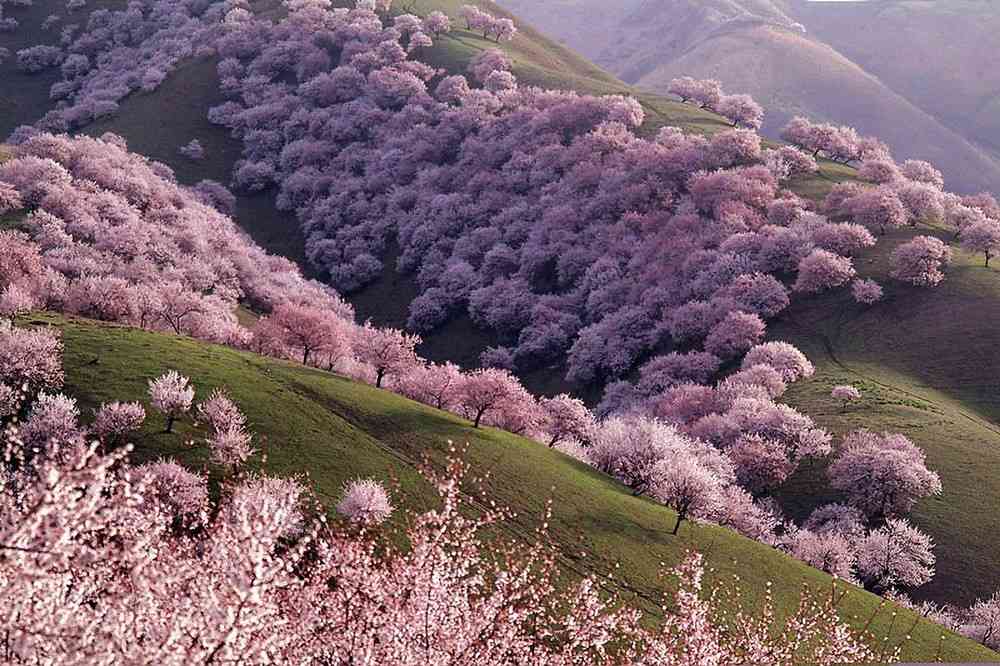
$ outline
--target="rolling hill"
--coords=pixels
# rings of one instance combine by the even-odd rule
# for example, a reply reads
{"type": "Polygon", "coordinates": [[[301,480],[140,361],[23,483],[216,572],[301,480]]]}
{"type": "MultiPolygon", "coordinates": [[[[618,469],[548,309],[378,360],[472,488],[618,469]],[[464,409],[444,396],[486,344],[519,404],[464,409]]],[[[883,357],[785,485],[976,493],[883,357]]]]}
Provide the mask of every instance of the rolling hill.
{"type": "Polygon", "coordinates": [[[773,137],[793,114],[855,126],[864,133],[878,136],[891,145],[899,157],[930,160],[944,171],[950,188],[962,192],[1000,189],[1000,163],[997,158],[995,55],[992,39],[1000,15],[990,3],[879,2],[867,3],[815,3],[802,0],[629,1],[611,4],[585,0],[538,3],[527,0],[504,0],[502,4],[540,26],[547,32],[643,90],[665,92],[672,78],[683,75],[719,79],[730,91],[751,93],[768,111],[764,129],[773,137]]]}
{"type": "MultiPolygon", "coordinates": [[[[888,301],[863,312],[843,294],[800,302],[772,325],[772,336],[799,344],[819,366],[817,377],[794,388],[790,401],[838,433],[856,427],[891,428],[909,433],[928,453],[931,466],[941,472],[946,495],[920,505],[915,518],[938,541],[938,578],[917,596],[966,603],[999,587],[994,539],[1000,484],[991,473],[1000,441],[994,427],[1000,406],[988,402],[997,381],[988,360],[996,341],[996,273],[965,258],[938,290],[891,289],[888,301]],[[865,405],[844,415],[835,411],[827,395],[831,384],[856,381],[866,393],[865,405]]],[[[141,393],[143,380],[127,379],[133,366],[155,372],[147,358],[167,359],[207,385],[229,384],[268,441],[290,442],[283,453],[269,452],[269,465],[281,472],[301,471],[306,460],[319,491],[332,498],[344,478],[393,468],[417,505],[421,494],[411,464],[425,448],[442,447],[445,439],[471,436],[460,421],[326,375],[194,343],[79,322],[60,322],[69,343],[70,388],[86,403],[141,393]],[[263,386],[280,399],[264,404],[254,392],[263,386]],[[354,437],[367,443],[363,455],[355,451],[354,437]],[[337,443],[327,443],[326,433],[339,433],[337,443]]],[[[213,58],[187,60],[155,93],[131,95],[115,117],[85,128],[91,135],[113,130],[127,138],[131,149],[171,165],[183,183],[209,178],[227,182],[241,146],[205,117],[219,99],[213,58]],[[196,163],[177,155],[177,148],[196,136],[206,146],[207,160],[196,163]]],[[[478,467],[497,469],[496,441],[548,472],[536,486],[542,490],[567,474],[576,480],[563,496],[577,513],[566,514],[557,539],[570,540],[571,529],[586,524],[593,554],[586,562],[633,558],[621,577],[647,601],[655,587],[655,563],[674,552],[670,544],[653,548],[666,510],[632,498],[607,499],[611,482],[552,453],[525,449],[526,442],[495,432],[472,454],[478,467]],[[575,493],[600,485],[606,489],[584,497],[575,493]]],[[[508,45],[518,76],[525,81],[598,93],[635,92],[632,87],[522,24],[518,37],[508,45]]],[[[269,250],[302,260],[302,241],[295,218],[273,210],[270,192],[238,198],[236,215],[241,225],[269,250]]],[[[1,65],[0,135],[41,115],[49,104],[45,75],[33,78],[15,71],[10,62],[1,65]]],[[[401,324],[412,285],[389,269],[380,282],[352,297],[360,315],[387,324],[401,324]]],[[[449,358],[470,366],[491,340],[466,319],[458,319],[431,337],[420,351],[432,359],[449,358]]],[[[646,92],[637,93],[647,112],[647,131],[668,123],[706,134],[726,126],[718,117],[646,92]]],[[[467,31],[457,30],[439,41],[427,58],[436,65],[460,72],[476,52],[494,45],[467,31]]],[[[727,532],[698,527],[695,545],[716,549],[720,562],[746,546],[774,578],[787,575],[770,549],[746,544],[727,532]]],[[[0,45],[27,45],[54,39],[39,29],[42,18],[62,5],[43,0],[17,14],[23,28],[13,36],[0,35],[0,45]]],[[[512,470],[490,491],[532,514],[547,494],[521,499],[524,480],[542,472],[526,465],[512,470]]],[[[837,180],[851,177],[850,170],[825,163],[819,176],[794,183],[800,193],[817,199],[837,180]]],[[[800,512],[813,502],[818,470],[805,470],[782,497],[788,506],[800,512]]],[[[775,52],[783,58],[804,47],[795,31],[760,22],[740,28],[788,44],[775,52]]],[[[176,453],[195,464],[202,462],[198,450],[181,450],[179,442],[146,432],[141,455],[176,453]]],[[[886,250],[906,234],[888,237],[872,255],[864,273],[884,275],[886,250]]],[[[458,0],[420,0],[411,4],[421,14],[440,7],[455,16],[458,0]]],[[[564,388],[552,371],[528,378],[534,388],[551,392],[564,388]]],[[[825,85],[843,86],[857,79],[856,65],[845,64],[844,79],[829,79],[825,85]]],[[[827,61],[825,51],[801,65],[803,74],[827,61]]],[[[923,638],[918,656],[931,658],[933,641],[923,638]]],[[[277,2],[256,3],[257,11],[277,11],[277,2]]],[[[744,37],[725,35],[734,50],[744,37]]],[[[798,90],[787,91],[789,104],[796,104],[798,90]]],[[[986,657],[972,651],[946,657],[986,657]]]]}
{"type": "MultiPolygon", "coordinates": [[[[747,603],[758,603],[770,580],[781,612],[791,611],[803,585],[827,595],[833,580],[771,548],[710,525],[685,524],[677,537],[670,534],[674,513],[659,504],[634,496],[622,485],[569,457],[530,441],[493,429],[474,430],[463,419],[325,372],[183,338],[52,315],[36,315],[21,323],[56,327],[63,334],[67,393],[77,398],[84,413],[110,399],[146,400],[146,381],[172,368],[193,378],[199,397],[224,386],[245,412],[270,474],[308,476],[309,484],[328,507],[338,498],[343,482],[361,475],[395,479],[394,501],[415,510],[430,507],[433,493],[415,469],[426,460],[442,465],[450,442],[469,444],[465,457],[480,480],[467,491],[485,491],[488,497],[517,511],[515,519],[503,526],[507,537],[530,538],[549,499],[555,503],[550,532],[562,572],[571,578],[592,574],[627,601],[656,617],[661,611],[656,605],[663,583],[659,576],[661,564],[678,562],[688,548],[703,551],[713,579],[723,581],[738,576],[747,603]]],[[[902,645],[905,660],[990,661],[996,654],[900,609],[898,617],[871,594],[852,587],[839,609],[859,627],[868,623],[876,636],[902,645]]],[[[206,466],[206,448],[197,438],[206,434],[187,420],[165,435],[161,418],[151,415],[136,440],[135,460],[142,461],[171,455],[193,467],[206,466]]]]}

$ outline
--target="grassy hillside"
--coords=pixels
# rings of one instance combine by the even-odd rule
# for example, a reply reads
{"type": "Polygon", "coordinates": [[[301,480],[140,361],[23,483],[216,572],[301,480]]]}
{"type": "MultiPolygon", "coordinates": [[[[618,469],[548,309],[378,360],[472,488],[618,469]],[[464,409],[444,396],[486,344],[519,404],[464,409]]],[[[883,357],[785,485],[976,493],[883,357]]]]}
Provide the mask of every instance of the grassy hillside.
{"type": "Polygon", "coordinates": [[[664,92],[672,78],[683,75],[719,79],[730,90],[752,94],[766,108],[765,131],[774,136],[792,115],[800,114],[857,127],[890,143],[899,157],[931,160],[944,171],[951,187],[962,192],[1000,189],[1000,162],[997,158],[997,87],[995,35],[1000,15],[993,3],[966,1],[931,2],[896,0],[851,3],[798,0],[628,0],[610,4],[597,0],[499,0],[503,4],[629,82],[647,90],[664,92]],[[804,33],[795,28],[795,21],[806,25],[804,33]]]}
{"type": "MultiPolygon", "coordinates": [[[[939,572],[931,583],[918,591],[918,596],[967,603],[1000,587],[1000,550],[994,537],[1000,526],[1000,426],[1000,378],[998,374],[997,333],[1000,328],[1000,271],[983,267],[983,259],[959,251],[945,281],[935,289],[905,287],[886,278],[888,249],[918,232],[907,230],[893,233],[879,243],[886,246],[856,262],[860,272],[884,282],[887,299],[869,308],[855,304],[847,292],[797,302],[768,330],[771,337],[789,340],[804,350],[819,370],[813,379],[794,385],[787,399],[837,434],[860,428],[906,432],[927,453],[929,466],[940,473],[945,494],[919,504],[913,518],[935,538],[939,572]],[[853,384],[864,393],[864,401],[843,414],[828,395],[833,384],[853,384]]],[[[826,499],[815,490],[825,486],[820,468],[801,473],[784,494],[788,504],[801,514],[826,499]]],[[[938,233],[943,240],[951,235],[938,233]]]]}
{"type": "MultiPolygon", "coordinates": [[[[762,545],[717,527],[685,524],[678,536],[670,535],[673,512],[646,499],[633,497],[624,487],[576,461],[530,441],[492,429],[474,430],[462,419],[324,372],[182,338],[48,315],[30,317],[24,324],[57,326],[65,342],[66,388],[86,411],[109,399],[145,399],[146,381],[171,368],[193,377],[199,396],[205,397],[213,387],[225,386],[246,412],[271,474],[308,474],[310,484],[328,506],[334,502],[343,481],[359,476],[397,479],[396,503],[418,509],[430,506],[433,496],[414,468],[423,458],[440,464],[450,441],[469,444],[467,456],[484,489],[492,499],[516,509],[517,517],[504,527],[508,537],[531,536],[547,501],[553,498],[556,512],[550,530],[563,570],[570,576],[596,574],[625,599],[656,616],[660,612],[654,603],[661,591],[660,563],[677,563],[688,548],[704,552],[714,580],[724,581],[738,575],[748,602],[758,603],[768,581],[773,582],[781,611],[790,611],[802,585],[825,592],[832,583],[828,577],[762,545]]],[[[873,632],[895,644],[909,632],[913,637],[904,643],[904,656],[911,660],[988,661],[999,657],[981,646],[947,633],[942,641],[942,630],[902,610],[894,620],[889,607],[878,611],[880,599],[853,587],[840,606],[843,616],[862,626],[874,615],[873,632]]],[[[171,434],[162,434],[163,420],[152,412],[136,442],[136,461],[169,455],[197,468],[206,464],[206,449],[198,437],[205,435],[186,420],[171,434]]]]}
{"type": "MultiPolygon", "coordinates": [[[[887,301],[865,311],[843,294],[799,302],[771,328],[773,337],[790,339],[808,353],[820,369],[814,381],[795,386],[790,400],[837,433],[856,427],[889,428],[909,433],[928,453],[931,466],[941,473],[946,495],[919,506],[916,519],[938,542],[939,576],[919,594],[936,599],[967,602],[1000,587],[1000,573],[994,565],[1000,555],[992,536],[1000,521],[994,508],[1000,505],[1000,480],[994,478],[1000,439],[992,424],[1000,420],[1000,405],[993,402],[997,385],[994,362],[999,319],[997,274],[963,260],[943,286],[933,291],[890,287],[887,301]],[[828,398],[830,385],[847,381],[858,382],[867,395],[865,406],[841,416],[828,398]]],[[[207,109],[219,102],[213,59],[196,59],[185,63],[154,93],[129,96],[116,117],[85,130],[93,135],[112,130],[126,137],[132,149],[173,166],[182,182],[192,183],[206,177],[226,182],[241,148],[226,132],[206,122],[207,109]],[[176,148],[198,137],[206,149],[207,159],[197,163],[179,156],[176,148]]],[[[513,43],[500,45],[512,54],[521,80],[593,92],[632,92],[628,86],[519,22],[521,30],[513,43]]],[[[347,425],[308,415],[314,403],[306,401],[271,412],[302,415],[294,425],[267,435],[271,441],[303,442],[284,446],[318,462],[313,474],[322,491],[332,495],[345,476],[382,469],[402,451],[358,460],[349,472],[339,472],[337,448],[310,450],[307,443],[347,425]]],[[[274,211],[270,193],[238,198],[237,219],[266,248],[301,261],[304,247],[294,217],[274,211]]],[[[0,133],[42,115],[48,103],[46,75],[31,77],[15,72],[9,62],[0,67],[0,133]]],[[[383,279],[352,298],[360,315],[386,324],[403,325],[413,286],[407,278],[396,275],[390,257],[383,279]]],[[[496,342],[462,318],[431,335],[420,351],[428,357],[474,364],[480,350],[496,342]]],[[[712,114],[643,93],[648,132],[663,124],[675,124],[697,132],[719,131],[725,124],[712,114]]],[[[422,56],[437,65],[461,72],[477,51],[496,45],[459,28],[422,56]]],[[[23,26],[14,36],[0,35],[0,45],[20,47],[55,39],[37,28],[45,14],[63,12],[61,1],[37,0],[33,8],[14,11],[23,26]]],[[[124,373],[132,361],[118,361],[119,339],[133,334],[94,328],[91,343],[101,363],[89,368],[91,379],[112,371],[124,373]]],[[[852,170],[825,163],[819,176],[795,182],[791,187],[804,196],[820,198],[834,181],[852,177],[852,170]]],[[[799,476],[783,499],[801,513],[814,503],[818,469],[799,476]]],[[[565,389],[559,367],[536,372],[525,379],[534,390],[550,393],[565,389]]],[[[858,265],[864,274],[884,275],[884,259],[899,236],[891,236],[858,265]]],[[[459,0],[416,0],[412,4],[419,14],[440,7],[455,16],[459,0]]],[[[576,513],[563,527],[594,521],[587,504],[573,504],[576,513]]],[[[633,586],[647,592],[656,580],[648,570],[633,586]]],[[[260,372],[251,372],[237,382],[251,390],[260,372]]],[[[610,540],[619,526],[606,520],[600,533],[610,540]]],[[[210,362],[191,374],[211,382],[210,362]]],[[[435,429],[418,448],[441,445],[435,429]]],[[[161,438],[152,437],[144,455],[157,454],[161,438]]],[[[256,3],[260,11],[275,11],[275,0],[256,3]]],[[[635,550],[646,551],[643,538],[635,537],[635,550]]],[[[196,462],[201,454],[191,450],[183,455],[196,462]]],[[[283,465],[281,456],[271,458],[271,465],[283,465]]],[[[277,390],[292,391],[284,385],[267,384],[277,390]]],[[[480,3],[492,11],[502,12],[492,4],[480,3]]],[[[353,402],[367,405],[355,394],[353,402]]]]}

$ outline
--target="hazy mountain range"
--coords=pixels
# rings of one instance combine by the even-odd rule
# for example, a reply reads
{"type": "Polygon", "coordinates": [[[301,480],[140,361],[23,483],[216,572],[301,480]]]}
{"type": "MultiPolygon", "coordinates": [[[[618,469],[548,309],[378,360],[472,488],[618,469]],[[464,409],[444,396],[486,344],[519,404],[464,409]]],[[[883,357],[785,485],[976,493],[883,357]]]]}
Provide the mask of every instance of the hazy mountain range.
{"type": "Polygon", "coordinates": [[[813,2],[805,0],[501,0],[504,5],[632,84],[664,92],[672,78],[680,75],[719,78],[731,92],[749,92],[768,109],[764,131],[773,135],[795,114],[847,124],[888,141],[900,158],[918,157],[932,161],[944,170],[951,188],[964,192],[1000,189],[1000,52],[997,35],[1000,31],[1000,3],[983,0],[836,2],[813,2]]]}

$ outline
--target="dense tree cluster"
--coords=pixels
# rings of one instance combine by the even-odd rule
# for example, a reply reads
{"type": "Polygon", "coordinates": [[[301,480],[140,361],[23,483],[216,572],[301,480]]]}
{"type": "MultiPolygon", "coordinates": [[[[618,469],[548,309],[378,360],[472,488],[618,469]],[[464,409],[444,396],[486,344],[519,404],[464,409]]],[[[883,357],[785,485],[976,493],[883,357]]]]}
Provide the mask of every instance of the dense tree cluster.
{"type": "MultiPolygon", "coordinates": [[[[173,664],[276,661],[368,661],[403,665],[500,663],[569,664],[695,664],[704,657],[776,662],[795,657],[819,664],[884,662],[898,660],[898,649],[876,650],[873,636],[852,631],[838,616],[834,599],[807,596],[791,619],[798,631],[781,630],[770,602],[762,608],[725,607],[718,596],[705,594],[703,560],[694,554],[675,569],[680,589],[662,602],[671,608],[661,629],[645,629],[639,613],[602,594],[598,581],[589,577],[566,588],[556,584],[556,564],[544,528],[533,545],[510,544],[499,557],[484,537],[492,525],[510,516],[503,508],[477,509],[472,520],[462,488],[466,467],[454,460],[445,474],[426,473],[441,497],[437,509],[409,516],[401,539],[382,540],[375,527],[394,511],[388,496],[379,482],[367,478],[349,483],[337,509],[363,529],[331,524],[307,510],[315,501],[300,481],[245,473],[225,484],[219,496],[209,496],[207,478],[166,459],[132,468],[126,447],[103,455],[78,423],[69,398],[44,394],[30,403],[17,396],[3,402],[4,412],[32,414],[23,424],[10,424],[2,433],[4,475],[0,476],[0,602],[5,662],[81,662],[173,664]],[[731,628],[725,620],[735,610],[747,619],[731,628]],[[42,430],[32,424],[42,413],[55,426],[42,430]],[[406,550],[390,545],[405,540],[406,550]]],[[[203,411],[212,418],[232,421],[236,406],[217,393],[203,411]]],[[[0,374],[13,377],[23,370],[0,363],[0,374]]],[[[59,365],[55,350],[38,363],[59,365]]]]}
{"type": "Polygon", "coordinates": [[[32,306],[75,313],[97,319],[127,323],[145,328],[164,329],[227,344],[246,345],[252,336],[237,320],[234,309],[240,305],[263,314],[281,308],[312,308],[334,322],[351,322],[353,311],[333,291],[319,283],[305,280],[293,263],[266,254],[242,233],[231,219],[202,203],[193,192],[177,185],[167,167],[127,152],[120,138],[110,135],[98,139],[40,134],[15,147],[13,159],[0,165],[0,186],[15,195],[6,199],[28,213],[21,225],[24,231],[0,231],[0,289],[21,291],[32,306]]]}
{"type": "Polygon", "coordinates": [[[816,168],[808,156],[791,148],[762,152],[758,136],[746,130],[725,131],[709,140],[666,128],[652,141],[635,136],[644,114],[636,101],[614,96],[597,98],[521,86],[509,72],[510,60],[500,51],[486,51],[469,67],[478,89],[460,76],[445,77],[408,56],[406,45],[417,24],[408,18],[387,28],[369,7],[330,10],[321,2],[301,2],[279,23],[252,17],[226,24],[218,43],[220,84],[231,100],[211,110],[211,120],[230,127],[245,146],[245,159],[236,167],[235,184],[249,191],[278,186],[277,205],[297,213],[307,233],[307,255],[340,289],[355,290],[377,278],[390,243],[400,245],[399,270],[413,275],[422,292],[411,304],[410,327],[425,333],[465,310],[479,326],[496,332],[512,355],[502,365],[522,370],[568,357],[568,376],[578,382],[603,381],[623,374],[648,352],[671,338],[731,359],[760,340],[766,320],[786,305],[787,289],[772,276],[792,273],[815,248],[837,253],[836,241],[852,232],[820,220],[798,225],[805,203],[780,193],[780,180],[816,168]]]}

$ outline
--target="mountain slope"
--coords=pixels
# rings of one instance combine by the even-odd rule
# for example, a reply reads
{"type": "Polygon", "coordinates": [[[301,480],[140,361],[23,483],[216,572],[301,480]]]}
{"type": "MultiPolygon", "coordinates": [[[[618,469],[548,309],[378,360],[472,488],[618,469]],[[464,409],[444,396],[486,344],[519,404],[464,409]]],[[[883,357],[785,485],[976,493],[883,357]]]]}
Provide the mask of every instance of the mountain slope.
{"type": "MultiPolygon", "coordinates": [[[[549,526],[562,570],[567,576],[596,575],[625,599],[656,616],[655,602],[662,589],[659,564],[679,561],[687,548],[702,551],[716,581],[739,575],[746,602],[757,603],[770,580],[782,613],[790,611],[803,584],[820,591],[829,590],[830,578],[765,546],[718,527],[685,524],[678,536],[669,535],[673,512],[646,499],[634,497],[624,487],[580,463],[536,443],[492,429],[474,430],[462,419],[320,371],[172,336],[47,315],[32,317],[26,324],[56,326],[64,336],[67,391],[78,399],[85,412],[107,399],[145,399],[146,380],[172,368],[190,376],[202,398],[214,387],[225,386],[246,413],[270,472],[281,475],[309,474],[309,484],[328,507],[336,500],[342,482],[360,475],[397,479],[394,501],[415,510],[428,507],[433,494],[414,469],[426,457],[439,466],[448,450],[448,440],[470,444],[466,455],[489,498],[516,509],[517,517],[504,528],[508,537],[530,538],[550,497],[556,510],[549,526]]],[[[997,654],[948,632],[942,642],[940,628],[901,610],[895,619],[887,609],[878,610],[879,598],[853,588],[841,604],[841,614],[861,627],[874,616],[870,630],[894,643],[903,641],[905,659],[967,661],[996,659],[997,654]]],[[[162,434],[162,420],[152,412],[137,440],[135,459],[146,460],[169,455],[195,466],[205,465],[206,447],[197,438],[204,433],[185,420],[174,434],[162,434]]]]}
{"type": "MultiPolygon", "coordinates": [[[[977,283],[965,271],[951,275],[945,289],[934,291],[899,290],[894,303],[901,310],[939,313],[889,339],[877,327],[889,327],[895,310],[874,309],[869,316],[850,306],[845,295],[805,302],[776,323],[775,336],[790,337],[819,361],[823,360],[825,329],[818,326],[802,329],[790,325],[797,321],[824,320],[834,312],[851,320],[872,316],[865,330],[870,338],[891,340],[890,348],[881,347],[863,358],[882,383],[925,382],[929,387],[922,400],[932,407],[883,420],[881,411],[847,419],[831,413],[824,424],[838,432],[859,424],[897,429],[911,434],[927,450],[944,477],[946,498],[920,507],[917,520],[938,539],[940,578],[922,594],[936,599],[969,601],[976,596],[990,594],[998,585],[991,529],[995,523],[990,509],[1000,504],[1000,488],[986,475],[970,477],[963,472],[994,449],[989,428],[972,429],[961,434],[966,445],[954,456],[946,447],[936,448],[976,405],[990,386],[984,364],[964,356],[949,328],[962,320],[946,316],[956,289],[975,289],[977,283]],[[952,354],[943,373],[919,379],[920,355],[938,357],[942,348],[952,354]],[[937,419],[935,428],[925,428],[916,416],[948,412],[952,416],[937,419]],[[911,345],[908,335],[921,334],[920,344],[911,345]],[[965,385],[974,387],[957,393],[952,388],[965,385]]],[[[172,165],[183,183],[209,177],[225,182],[240,152],[239,145],[206,119],[207,110],[219,100],[212,58],[188,60],[157,92],[128,97],[117,116],[86,129],[93,134],[111,130],[126,135],[132,149],[172,165]],[[177,155],[177,148],[196,136],[206,146],[208,158],[195,163],[177,155]]],[[[513,43],[501,45],[516,57],[518,74],[529,80],[594,92],[631,90],[626,86],[525,27],[513,43]]],[[[301,258],[301,240],[295,218],[275,212],[268,193],[238,197],[238,220],[262,245],[295,258],[301,258]]],[[[361,315],[398,326],[405,317],[407,281],[388,268],[383,281],[353,298],[361,315]]],[[[460,360],[468,366],[491,340],[461,318],[434,335],[421,351],[432,358],[460,360]]],[[[642,95],[649,118],[647,130],[668,122],[699,132],[711,132],[725,126],[716,116],[652,95],[642,95]]],[[[459,30],[442,40],[427,57],[453,71],[463,71],[471,55],[495,45],[467,31],[459,30]]],[[[809,413],[828,411],[827,388],[819,379],[791,396],[809,413]]],[[[820,197],[833,180],[850,176],[850,170],[825,165],[821,176],[794,184],[802,194],[820,197]]],[[[996,328],[986,324],[975,329],[981,357],[994,345],[996,328]]],[[[458,1],[416,2],[419,13],[439,6],[454,12],[458,1]]],[[[533,387],[552,391],[564,388],[549,375],[533,379],[533,387]]],[[[979,308],[996,310],[993,292],[981,292],[979,308]]],[[[884,259],[897,237],[889,237],[871,257],[884,259]]],[[[18,95],[26,75],[11,74],[18,95]]],[[[44,1],[30,11],[46,12],[56,5],[44,1]]],[[[47,102],[43,91],[37,101],[39,116],[47,102]]],[[[260,3],[259,10],[275,11],[276,4],[260,3]]],[[[836,358],[850,359],[845,349],[836,358]]],[[[981,412],[993,420],[1000,415],[981,412]]],[[[789,502],[806,502],[790,496],[789,502]]],[[[906,400],[896,395],[887,400],[906,400]]]]}
{"type": "MultiPolygon", "coordinates": [[[[1000,189],[1000,167],[991,145],[977,143],[989,131],[989,103],[976,124],[980,131],[968,134],[960,123],[945,123],[937,117],[937,107],[910,93],[918,89],[939,100],[958,96],[936,88],[936,81],[946,82],[951,67],[964,70],[953,58],[937,63],[928,75],[922,68],[943,49],[928,47],[925,53],[909,44],[950,45],[948,53],[964,52],[954,44],[961,28],[943,31],[940,39],[923,39],[904,30],[908,18],[881,19],[895,3],[867,3],[860,12],[879,13],[879,21],[854,21],[833,29],[843,38],[825,44],[822,30],[814,37],[813,24],[823,25],[827,17],[851,13],[840,7],[862,3],[742,2],[731,0],[653,2],[633,0],[611,8],[591,0],[567,0],[557,3],[536,3],[525,0],[503,0],[505,5],[535,22],[560,39],[640,88],[663,93],[674,76],[717,77],[730,91],[751,93],[767,110],[765,130],[773,135],[795,114],[856,126],[862,133],[875,135],[890,143],[899,157],[931,160],[945,172],[950,188],[963,192],[1000,189]],[[855,62],[839,50],[842,42],[867,50],[871,56],[855,62]],[[883,79],[883,73],[893,68],[897,76],[883,79]],[[868,71],[869,62],[882,66],[868,71]],[[881,35],[893,35],[886,44],[881,35]],[[806,34],[797,21],[805,23],[806,34]]],[[[981,67],[990,69],[990,57],[983,57],[981,67]]],[[[908,3],[916,6],[941,3],[908,3]]]]}

